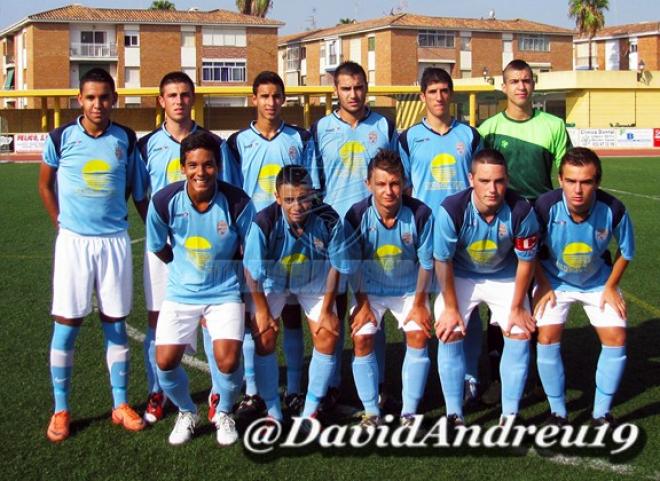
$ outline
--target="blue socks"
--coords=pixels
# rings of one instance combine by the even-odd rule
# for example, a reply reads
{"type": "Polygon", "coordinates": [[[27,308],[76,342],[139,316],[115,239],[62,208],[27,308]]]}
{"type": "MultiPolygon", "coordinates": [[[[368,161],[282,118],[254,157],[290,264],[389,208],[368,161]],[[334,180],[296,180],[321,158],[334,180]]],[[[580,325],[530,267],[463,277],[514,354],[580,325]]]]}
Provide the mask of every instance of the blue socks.
{"type": "Polygon", "coordinates": [[[378,367],[375,353],[372,352],[365,356],[354,356],[352,366],[353,374],[358,395],[363,404],[365,411],[365,415],[372,416],[380,416],[380,410],[378,404],[378,367]]]}
{"type": "Polygon", "coordinates": [[[345,330],[346,321],[340,318],[340,323],[339,336],[336,342],[335,350],[334,355],[335,359],[335,363],[329,386],[332,387],[339,388],[341,383],[341,379],[342,357],[344,348],[345,330]]]}
{"type": "Polygon", "coordinates": [[[465,357],[464,353],[463,340],[448,343],[439,342],[438,346],[437,361],[442,390],[445,401],[447,415],[455,414],[462,417],[463,415],[462,409],[465,371],[465,357]]]}
{"type": "Polygon", "coordinates": [[[278,420],[283,420],[280,401],[278,390],[279,382],[279,369],[277,363],[277,357],[275,353],[272,353],[264,356],[256,354],[254,358],[254,362],[258,392],[266,404],[268,411],[268,415],[278,420]]]}
{"type": "Polygon", "coordinates": [[[113,323],[101,322],[104,335],[104,344],[106,352],[106,359],[108,370],[110,374],[110,381],[112,388],[112,392],[114,408],[128,402],[127,394],[128,376],[128,338],[127,338],[125,321],[111,322],[113,323]]]}
{"type": "Polygon", "coordinates": [[[546,344],[537,344],[537,366],[539,375],[550,406],[550,411],[562,417],[567,417],[567,412],[565,398],[565,378],[564,367],[561,355],[561,343],[546,344]]]}
{"type": "Polygon", "coordinates": [[[143,346],[144,362],[147,379],[147,384],[148,394],[160,392],[161,390],[158,380],[156,359],[155,350],[156,352],[155,343],[155,329],[151,327],[147,327],[145,338],[143,342],[143,346]]]}
{"type": "Polygon", "coordinates": [[[610,410],[613,397],[619,386],[623,373],[627,359],[625,346],[617,347],[609,347],[603,345],[601,351],[597,364],[596,375],[596,389],[594,402],[593,419],[605,416],[610,410]]]}
{"type": "Polygon", "coordinates": [[[511,339],[504,336],[504,347],[500,364],[500,373],[502,389],[502,394],[501,398],[502,406],[502,415],[508,415],[517,414],[519,409],[519,403],[523,393],[528,369],[530,355],[529,340],[511,339]]]}
{"type": "Polygon", "coordinates": [[[249,396],[253,396],[257,394],[257,387],[255,379],[255,368],[254,364],[255,348],[254,340],[249,329],[246,329],[242,348],[243,352],[244,366],[244,374],[246,386],[245,394],[249,396]]]}
{"type": "Polygon", "coordinates": [[[427,380],[429,369],[431,362],[428,356],[428,348],[418,349],[407,346],[402,368],[402,390],[403,404],[401,414],[416,414],[418,405],[423,396],[427,380]]]}
{"type": "Polygon", "coordinates": [[[284,353],[287,369],[287,394],[301,393],[301,380],[304,361],[304,349],[303,332],[302,328],[294,329],[285,328],[284,329],[283,343],[284,353]]]}
{"type": "Polygon", "coordinates": [[[374,349],[377,360],[379,377],[378,381],[380,385],[384,382],[386,362],[386,339],[384,321],[382,319],[380,329],[374,334],[374,349]]]}
{"type": "Polygon", "coordinates": [[[302,417],[310,417],[317,409],[322,398],[326,395],[329,383],[335,364],[335,358],[333,355],[323,354],[313,348],[312,356],[309,368],[309,381],[302,417]]]}
{"type": "Polygon", "coordinates": [[[202,326],[202,333],[204,349],[209,367],[212,383],[211,392],[218,395],[220,391],[220,378],[221,374],[219,370],[215,359],[213,347],[213,342],[206,326],[202,326]]]}
{"type": "Polygon", "coordinates": [[[79,327],[69,326],[55,322],[50,349],[50,364],[51,378],[53,387],[55,404],[55,413],[64,410],[69,410],[68,400],[69,396],[72,370],[75,340],[80,329],[79,327]]]}
{"type": "Polygon", "coordinates": [[[479,358],[481,353],[482,341],[482,331],[483,327],[477,306],[472,312],[468,322],[466,335],[463,341],[463,347],[465,355],[466,369],[466,380],[472,379],[478,382],[479,376],[478,377],[479,358]]]}
{"type": "Polygon", "coordinates": [[[167,396],[178,408],[181,412],[189,412],[196,413],[197,409],[190,395],[188,378],[184,370],[181,366],[177,366],[174,370],[164,371],[159,368],[157,369],[160,385],[167,396]]]}
{"type": "Polygon", "coordinates": [[[240,392],[244,375],[245,374],[241,363],[236,370],[230,373],[224,373],[218,370],[218,394],[220,394],[220,399],[218,407],[218,410],[227,413],[231,413],[235,402],[240,392]]]}

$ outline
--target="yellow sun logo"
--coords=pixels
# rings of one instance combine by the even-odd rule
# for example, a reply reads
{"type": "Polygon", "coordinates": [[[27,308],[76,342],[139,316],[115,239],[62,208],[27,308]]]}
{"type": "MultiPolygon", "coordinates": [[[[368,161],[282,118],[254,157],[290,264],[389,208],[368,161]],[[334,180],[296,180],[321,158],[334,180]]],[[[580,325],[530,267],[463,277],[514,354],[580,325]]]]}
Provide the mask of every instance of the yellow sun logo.
{"type": "Polygon", "coordinates": [[[592,256],[593,250],[588,244],[580,242],[575,242],[567,244],[565,247],[562,254],[562,259],[564,263],[572,269],[577,270],[581,270],[590,264],[592,256]]]}
{"type": "Polygon", "coordinates": [[[397,260],[402,253],[402,249],[395,245],[383,245],[377,249],[374,256],[381,266],[384,271],[389,273],[393,271],[396,266],[397,260]]]}
{"type": "Polygon", "coordinates": [[[107,190],[109,181],[108,177],[111,169],[110,165],[105,160],[95,159],[87,162],[82,168],[82,176],[83,180],[89,189],[99,192],[107,190]]]}
{"type": "Polygon", "coordinates": [[[281,166],[278,164],[265,164],[260,170],[258,177],[258,183],[261,189],[265,192],[269,194],[274,195],[276,189],[275,186],[276,177],[280,170],[281,170],[281,166]]]}
{"type": "Polygon", "coordinates": [[[177,158],[170,160],[167,165],[166,171],[166,175],[168,184],[179,181],[184,180],[184,176],[181,169],[180,159],[177,156],[177,158]]]}
{"type": "Polygon", "coordinates": [[[431,167],[431,175],[438,183],[445,184],[451,181],[455,175],[455,171],[456,159],[451,155],[446,153],[442,153],[437,155],[432,159],[430,169],[431,167]]]}
{"type": "Polygon", "coordinates": [[[196,268],[200,270],[206,270],[207,265],[211,259],[211,255],[210,251],[212,246],[210,242],[206,238],[198,236],[193,236],[186,239],[184,243],[184,246],[187,252],[187,257],[190,262],[195,265],[196,268]]]}
{"type": "Polygon", "coordinates": [[[497,243],[488,239],[487,239],[474,242],[467,247],[467,251],[474,263],[479,264],[489,264],[497,252],[497,243]]]}

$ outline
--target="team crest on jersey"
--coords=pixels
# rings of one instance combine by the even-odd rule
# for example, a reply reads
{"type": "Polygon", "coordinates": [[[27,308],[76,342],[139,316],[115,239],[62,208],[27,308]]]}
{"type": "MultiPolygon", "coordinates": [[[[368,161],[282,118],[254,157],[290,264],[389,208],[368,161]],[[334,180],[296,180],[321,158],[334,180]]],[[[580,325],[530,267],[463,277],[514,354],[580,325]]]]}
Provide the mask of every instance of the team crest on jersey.
{"type": "Polygon", "coordinates": [[[217,223],[217,231],[219,235],[224,235],[226,234],[228,230],[228,226],[227,222],[223,220],[217,223]]]}
{"type": "Polygon", "coordinates": [[[506,149],[508,146],[509,142],[506,140],[502,140],[500,143],[500,145],[502,149],[506,149]]]}
{"type": "Polygon", "coordinates": [[[325,245],[323,241],[317,237],[314,237],[313,242],[314,245],[317,250],[322,252],[323,251],[325,250],[325,245]]]}
{"type": "Polygon", "coordinates": [[[458,142],[455,147],[456,147],[456,150],[459,155],[463,155],[465,153],[466,147],[465,149],[465,144],[462,142],[458,142]]]}
{"type": "Polygon", "coordinates": [[[118,143],[115,149],[115,153],[117,160],[120,160],[123,156],[123,152],[120,145],[118,143]]]}
{"type": "Polygon", "coordinates": [[[370,131],[368,135],[368,139],[371,144],[376,144],[376,143],[378,139],[378,133],[375,131],[370,131]]]}
{"type": "Polygon", "coordinates": [[[607,239],[608,235],[608,230],[607,228],[603,228],[601,229],[596,229],[595,236],[598,241],[604,241],[607,239]]]}
{"type": "Polygon", "coordinates": [[[499,238],[504,238],[508,236],[508,231],[505,224],[500,224],[498,228],[498,234],[499,238]]]}
{"type": "Polygon", "coordinates": [[[401,235],[401,239],[403,243],[407,245],[411,245],[413,241],[413,238],[411,233],[409,232],[405,232],[401,235]]]}
{"type": "Polygon", "coordinates": [[[297,149],[294,147],[296,146],[290,146],[288,152],[289,157],[292,161],[296,159],[297,155],[297,149]]]}

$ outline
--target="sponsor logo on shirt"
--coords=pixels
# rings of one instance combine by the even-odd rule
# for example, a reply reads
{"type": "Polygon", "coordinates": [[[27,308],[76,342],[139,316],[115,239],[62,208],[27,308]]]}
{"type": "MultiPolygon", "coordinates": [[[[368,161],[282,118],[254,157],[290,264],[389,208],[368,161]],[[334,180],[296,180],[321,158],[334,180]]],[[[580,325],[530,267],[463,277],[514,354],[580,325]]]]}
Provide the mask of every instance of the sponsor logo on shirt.
{"type": "Polygon", "coordinates": [[[425,137],[423,138],[418,138],[413,141],[415,143],[419,143],[431,141],[429,137],[425,137]]]}

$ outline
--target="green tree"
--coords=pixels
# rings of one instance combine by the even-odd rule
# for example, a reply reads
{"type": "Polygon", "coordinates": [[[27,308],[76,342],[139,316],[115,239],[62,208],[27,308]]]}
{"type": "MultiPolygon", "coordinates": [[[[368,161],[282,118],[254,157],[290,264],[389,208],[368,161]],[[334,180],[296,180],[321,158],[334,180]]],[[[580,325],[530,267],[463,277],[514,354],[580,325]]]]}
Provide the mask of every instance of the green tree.
{"type": "Polygon", "coordinates": [[[258,17],[265,18],[267,14],[272,7],[273,3],[272,0],[236,0],[236,6],[240,13],[241,13],[258,17]]]}
{"type": "Polygon", "coordinates": [[[154,10],[175,10],[176,8],[174,3],[167,0],[154,0],[149,8],[149,9],[154,10]]]}
{"type": "Polygon", "coordinates": [[[340,18],[339,21],[338,25],[349,24],[357,23],[356,22],[356,20],[351,18],[347,18],[340,18]]]}
{"type": "Polygon", "coordinates": [[[609,4],[608,0],[569,0],[569,17],[575,20],[576,27],[580,35],[587,35],[588,39],[589,61],[588,65],[590,70],[592,69],[591,42],[597,31],[604,27],[605,23],[604,15],[604,11],[609,9],[609,4]]]}

